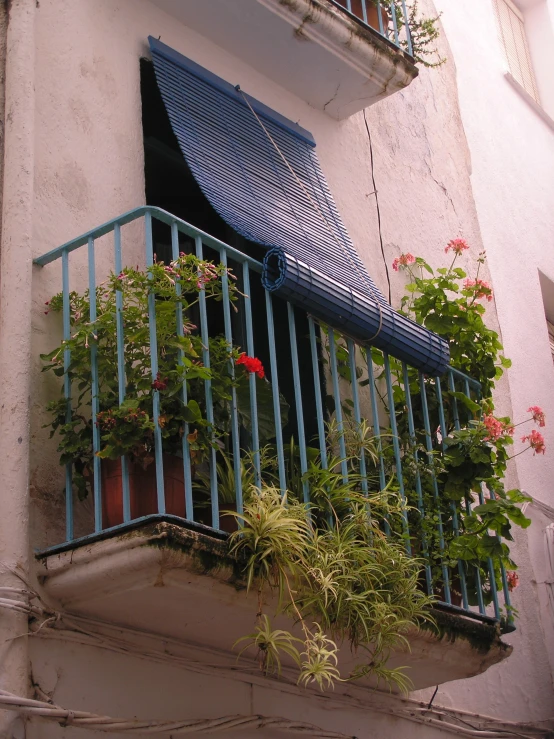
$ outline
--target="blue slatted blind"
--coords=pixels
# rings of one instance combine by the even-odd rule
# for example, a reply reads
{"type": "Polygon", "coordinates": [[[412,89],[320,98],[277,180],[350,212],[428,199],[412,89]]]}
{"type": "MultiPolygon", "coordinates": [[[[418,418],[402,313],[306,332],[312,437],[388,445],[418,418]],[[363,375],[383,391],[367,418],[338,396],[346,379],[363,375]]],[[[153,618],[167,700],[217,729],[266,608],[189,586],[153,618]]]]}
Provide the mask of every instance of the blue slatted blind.
{"type": "Polygon", "coordinates": [[[358,255],[343,224],[321,169],[311,134],[252,98],[248,98],[232,86],[150,36],[150,45],[158,84],[175,134],[186,161],[204,194],[221,217],[242,236],[267,248],[263,279],[266,287],[361,342],[369,342],[429,374],[444,372],[449,360],[447,345],[442,339],[394,311],[372,281],[358,255]]]}

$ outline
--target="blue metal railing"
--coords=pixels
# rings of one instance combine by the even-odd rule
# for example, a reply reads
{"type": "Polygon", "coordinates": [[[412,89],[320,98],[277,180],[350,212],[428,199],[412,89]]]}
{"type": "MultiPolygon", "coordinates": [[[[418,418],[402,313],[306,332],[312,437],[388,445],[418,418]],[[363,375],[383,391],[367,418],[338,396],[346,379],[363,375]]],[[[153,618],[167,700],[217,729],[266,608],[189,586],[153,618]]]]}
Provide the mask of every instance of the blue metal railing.
{"type": "Polygon", "coordinates": [[[405,0],[330,0],[334,5],[344,10],[351,16],[364,25],[376,31],[393,45],[413,56],[413,50],[409,22],[409,15],[405,0]]]}
{"type": "MultiPolygon", "coordinates": [[[[133,243],[136,249],[136,223],[143,224],[147,270],[154,262],[154,227],[168,230],[170,247],[167,257],[177,261],[185,239],[190,252],[232,268],[242,279],[237,315],[243,316],[242,331],[244,346],[235,334],[228,273],[221,272],[223,333],[227,347],[243,348],[249,357],[264,351],[269,367],[277,483],[284,492],[288,488],[291,460],[286,457],[285,430],[297,443],[301,484],[297,493],[307,504],[310,500],[309,457],[318,452],[320,466],[325,470],[334,456],[338,471],[347,482],[353,468],[348,463],[346,425],[359,429],[366,423],[373,433],[374,457],[361,444],[355,460],[363,492],[385,490],[392,480],[404,505],[399,532],[409,552],[423,558],[422,587],[448,607],[484,620],[502,617],[492,560],[483,582],[483,569],[459,562],[454,568],[447,558],[446,538],[460,535],[460,523],[454,503],[445,502],[434,464],[448,434],[463,427],[470,417],[466,405],[457,401],[461,393],[472,401],[479,400],[480,384],[451,367],[444,378],[428,377],[376,349],[358,345],[265,291],[260,282],[262,263],[160,209],[144,206],[129,212],[34,260],[40,266],[62,259],[63,341],[71,340],[70,253],[87,245],[90,322],[96,321],[96,242],[109,235],[113,240],[113,264],[116,276],[123,271],[123,228],[134,222],[133,243]],[[284,427],[280,383],[289,388],[288,402],[292,410],[284,427]],[[336,432],[335,448],[328,439],[331,420],[336,432]],[[280,337],[287,333],[287,352],[277,338],[276,326],[280,337]],[[473,598],[469,597],[468,577],[472,580],[473,598]],[[278,307],[280,324],[276,324],[275,311],[278,307]]],[[[237,392],[232,383],[228,419],[229,456],[233,461],[233,480],[236,510],[243,511],[243,469],[246,458],[252,462],[255,485],[262,483],[259,392],[253,372],[248,377],[249,424],[239,418],[237,392]]],[[[182,437],[183,494],[183,524],[203,526],[205,531],[221,532],[220,494],[217,470],[221,452],[214,443],[209,450],[208,521],[198,519],[195,478],[198,474],[190,452],[188,422],[184,422],[182,437]]],[[[83,538],[100,535],[108,530],[103,518],[101,438],[96,421],[100,410],[97,342],[90,340],[92,456],[93,530],[83,538]]],[[[167,516],[164,470],[163,438],[160,423],[160,390],[152,389],[153,401],[156,508],[150,516],[167,516]]],[[[125,316],[123,294],[116,292],[117,397],[121,406],[128,394],[125,375],[125,316]]],[[[75,537],[73,468],[66,465],[66,540],[48,551],[83,541],[75,537]]],[[[199,319],[203,367],[210,368],[210,315],[204,287],[199,292],[199,319]]],[[[121,457],[122,521],[111,532],[136,522],[131,505],[129,461],[121,457]]],[[[153,291],[148,296],[148,327],[152,380],[158,377],[156,297],[153,291]]],[[[72,421],[71,352],[66,347],[63,358],[66,424],[72,421]]],[[[211,379],[204,379],[202,401],[208,426],[215,425],[211,379]]],[[[181,288],[177,280],[175,336],[184,338],[181,288]]],[[[180,397],[185,407],[190,399],[190,386],[184,378],[180,397]]],[[[509,594],[505,574],[501,569],[505,605],[509,606],[509,594]]],[[[473,500],[464,498],[465,512],[470,513],[473,500]]],[[[236,370],[231,360],[226,370],[232,378],[236,370]]],[[[176,361],[182,366],[185,358],[180,348],[176,361]]],[[[389,520],[384,520],[385,533],[390,534],[389,520]]],[[[477,500],[482,504],[486,498],[481,490],[477,500]]]]}

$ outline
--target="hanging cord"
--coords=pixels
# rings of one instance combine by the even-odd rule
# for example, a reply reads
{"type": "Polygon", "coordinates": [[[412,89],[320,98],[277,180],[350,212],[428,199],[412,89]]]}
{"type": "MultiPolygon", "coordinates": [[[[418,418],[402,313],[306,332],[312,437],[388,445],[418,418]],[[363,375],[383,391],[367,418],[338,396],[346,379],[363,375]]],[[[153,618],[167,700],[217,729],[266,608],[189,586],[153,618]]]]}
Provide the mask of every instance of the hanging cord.
{"type": "MultiPolygon", "coordinates": [[[[326,225],[329,232],[349,262],[354,271],[365,281],[366,277],[352,258],[345,246],[338,237],[316,201],[313,199],[308,190],[286,158],[284,154],[250,103],[247,97],[240,87],[240,85],[236,85],[235,90],[240,93],[248,107],[271,143],[279,155],[297,183],[307,198],[326,225]]],[[[365,342],[371,343],[381,333],[383,322],[383,314],[380,302],[371,293],[370,295],[379,310],[379,324],[376,333],[365,342]]]]}
{"type": "Polygon", "coordinates": [[[378,194],[375,178],[374,167],[374,159],[371,135],[366,116],[366,111],[364,108],[363,113],[364,121],[368,137],[370,152],[371,175],[373,187],[373,193],[375,196],[380,244],[381,251],[385,269],[388,286],[388,298],[389,304],[392,304],[391,293],[391,285],[389,271],[384,249],[381,224],[381,218],[378,194]]]}
{"type": "Polygon", "coordinates": [[[55,722],[64,727],[84,728],[109,733],[121,733],[135,735],[171,733],[171,735],[221,732],[233,730],[262,729],[275,730],[325,739],[357,739],[344,734],[325,730],[307,723],[278,717],[270,717],[259,715],[230,715],[209,719],[178,720],[174,721],[128,719],[116,718],[78,710],[72,711],[47,701],[30,699],[15,695],[0,689],[0,707],[16,710],[29,717],[37,717],[55,722]]]}
{"type": "MultiPolygon", "coordinates": [[[[235,728],[271,728],[323,739],[356,739],[337,733],[324,731],[310,724],[276,717],[248,716],[228,716],[215,719],[178,721],[170,723],[157,720],[116,719],[80,711],[73,711],[54,705],[50,697],[33,682],[38,700],[34,701],[5,691],[0,691],[0,706],[43,719],[55,721],[66,726],[82,727],[105,732],[118,732],[134,734],[157,734],[170,731],[175,734],[200,733],[235,728]],[[231,720],[239,723],[230,725],[231,720]]],[[[100,626],[109,626],[87,618],[59,612],[41,603],[36,593],[26,583],[24,588],[0,587],[0,608],[27,613],[31,620],[31,629],[25,636],[60,639],[64,643],[72,642],[155,661],[167,661],[167,640],[164,639],[164,650],[146,652],[143,646],[134,645],[120,638],[113,638],[95,630],[100,626]],[[37,605],[30,604],[33,599],[37,605]]],[[[383,711],[387,715],[453,732],[461,736],[483,739],[544,739],[544,728],[499,722],[494,719],[459,711],[455,712],[439,707],[430,709],[424,704],[402,701],[402,706],[395,705],[383,711]]],[[[116,631],[134,636],[145,634],[118,625],[116,631]]],[[[194,665],[188,656],[178,663],[187,670],[194,665]]]]}

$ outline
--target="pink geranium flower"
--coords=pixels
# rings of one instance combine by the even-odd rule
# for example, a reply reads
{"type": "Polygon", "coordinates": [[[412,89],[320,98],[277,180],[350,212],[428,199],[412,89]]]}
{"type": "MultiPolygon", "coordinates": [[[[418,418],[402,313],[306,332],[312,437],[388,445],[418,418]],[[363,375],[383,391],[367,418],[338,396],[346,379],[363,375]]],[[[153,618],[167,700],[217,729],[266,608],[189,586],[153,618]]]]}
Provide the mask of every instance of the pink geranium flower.
{"type": "Polygon", "coordinates": [[[475,289],[475,299],[486,298],[487,301],[492,301],[493,296],[493,292],[491,287],[489,283],[480,279],[473,280],[469,279],[465,279],[463,283],[464,289],[475,289]]]}
{"type": "Polygon", "coordinates": [[[399,271],[399,267],[404,267],[415,262],[415,258],[411,253],[402,254],[399,258],[394,259],[392,266],[395,271],[399,271]]]}
{"type": "Polygon", "coordinates": [[[455,252],[456,255],[460,255],[464,251],[470,248],[466,241],[464,239],[458,238],[450,241],[446,247],[445,250],[446,253],[451,250],[455,252]]]}
{"type": "Polygon", "coordinates": [[[533,429],[530,434],[522,437],[521,442],[528,442],[530,446],[534,451],[534,454],[543,454],[544,456],[546,450],[544,438],[541,433],[533,429]]]}
{"type": "Polygon", "coordinates": [[[492,416],[492,414],[484,415],[483,422],[489,434],[483,439],[486,441],[497,441],[502,435],[513,435],[514,431],[514,427],[510,424],[506,424],[492,416]]]}
{"type": "Polygon", "coordinates": [[[532,414],[533,421],[537,423],[541,427],[545,427],[545,414],[543,410],[538,406],[531,406],[527,411],[532,414]]]}

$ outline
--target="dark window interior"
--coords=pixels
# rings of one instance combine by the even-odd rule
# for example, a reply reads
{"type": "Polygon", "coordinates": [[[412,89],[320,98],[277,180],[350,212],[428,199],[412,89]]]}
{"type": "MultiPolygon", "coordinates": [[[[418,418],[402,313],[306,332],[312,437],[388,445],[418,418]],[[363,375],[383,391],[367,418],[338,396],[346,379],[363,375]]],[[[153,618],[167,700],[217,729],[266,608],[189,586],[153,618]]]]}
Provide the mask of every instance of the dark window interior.
{"type": "MultiPolygon", "coordinates": [[[[201,191],[184,159],[173,131],[157,84],[152,61],[141,59],[141,87],[145,166],[145,191],[147,204],[159,207],[258,260],[262,261],[265,251],[260,245],[246,240],[230,227],[216,212],[201,191]]],[[[297,424],[295,408],[287,309],[283,300],[273,296],[273,304],[280,390],[290,406],[288,423],[283,432],[284,444],[297,435],[297,424]]],[[[309,444],[317,432],[315,402],[307,315],[296,308],[295,313],[306,436],[309,444]]],[[[255,352],[262,362],[271,381],[265,294],[258,275],[250,271],[255,352]]],[[[154,221],[154,243],[157,260],[171,261],[171,247],[169,227],[154,221]]],[[[210,336],[224,332],[221,305],[211,304],[208,314],[210,336]]],[[[246,339],[243,311],[233,314],[233,341],[246,351],[246,339]]],[[[192,251],[194,247],[192,241],[181,235],[180,251],[192,251]]],[[[229,261],[239,280],[239,289],[242,289],[242,268],[236,263],[229,261]]],[[[217,261],[220,257],[215,251],[205,248],[203,257],[217,261]]],[[[197,323],[197,317],[190,317],[197,323]]]]}

